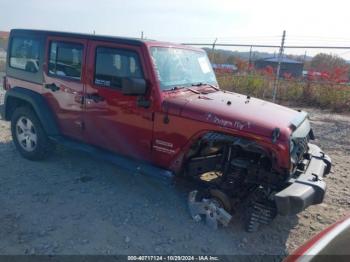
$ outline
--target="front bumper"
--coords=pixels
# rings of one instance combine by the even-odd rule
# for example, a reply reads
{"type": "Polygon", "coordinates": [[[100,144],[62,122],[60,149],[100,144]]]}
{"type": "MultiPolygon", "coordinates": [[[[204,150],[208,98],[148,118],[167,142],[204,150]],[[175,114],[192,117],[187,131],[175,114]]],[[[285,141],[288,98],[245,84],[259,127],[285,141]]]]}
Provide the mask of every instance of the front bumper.
{"type": "Polygon", "coordinates": [[[275,194],[275,201],[277,208],[278,214],[283,215],[287,215],[296,214],[302,211],[309,206],[321,203],[323,201],[326,189],[326,184],[323,180],[323,177],[329,173],[331,168],[331,159],[326,155],[322,151],[317,145],[309,144],[308,158],[309,160],[306,166],[305,171],[296,178],[289,181],[290,185],[281,191],[275,194]]]}

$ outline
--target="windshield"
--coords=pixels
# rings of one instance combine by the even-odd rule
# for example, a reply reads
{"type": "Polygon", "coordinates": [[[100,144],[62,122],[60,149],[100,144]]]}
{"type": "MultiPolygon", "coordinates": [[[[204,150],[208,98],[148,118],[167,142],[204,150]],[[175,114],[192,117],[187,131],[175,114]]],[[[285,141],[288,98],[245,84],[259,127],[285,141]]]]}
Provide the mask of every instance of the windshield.
{"type": "Polygon", "coordinates": [[[162,90],[168,90],[177,87],[188,87],[192,85],[205,84],[217,85],[216,78],[210,63],[205,52],[191,50],[178,48],[156,47],[151,47],[151,54],[160,84],[162,90]]]}

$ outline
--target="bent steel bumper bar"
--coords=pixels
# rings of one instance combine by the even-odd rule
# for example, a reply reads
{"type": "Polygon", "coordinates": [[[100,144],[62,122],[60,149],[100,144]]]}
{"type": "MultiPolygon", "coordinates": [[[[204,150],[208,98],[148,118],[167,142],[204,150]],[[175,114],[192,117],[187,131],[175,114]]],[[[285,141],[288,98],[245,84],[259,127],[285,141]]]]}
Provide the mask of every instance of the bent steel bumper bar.
{"type": "Polygon", "coordinates": [[[309,206],[321,203],[323,201],[326,189],[326,184],[323,180],[323,177],[329,173],[331,168],[331,159],[326,155],[322,151],[318,146],[309,143],[309,148],[308,155],[310,159],[304,172],[298,177],[289,181],[290,185],[281,191],[275,194],[275,201],[279,215],[287,215],[296,214],[302,211],[309,206]]]}

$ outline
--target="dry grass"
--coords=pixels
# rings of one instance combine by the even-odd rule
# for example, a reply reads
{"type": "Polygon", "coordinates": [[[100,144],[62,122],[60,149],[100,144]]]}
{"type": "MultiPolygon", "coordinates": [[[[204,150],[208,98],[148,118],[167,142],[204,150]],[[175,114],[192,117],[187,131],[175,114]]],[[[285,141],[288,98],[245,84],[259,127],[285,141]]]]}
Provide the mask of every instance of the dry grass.
{"type": "MultiPolygon", "coordinates": [[[[338,112],[350,111],[350,86],[345,84],[341,84],[330,82],[312,82],[297,80],[280,80],[278,85],[277,98],[278,103],[297,106],[310,106],[328,109],[338,112]]],[[[273,78],[268,76],[252,73],[254,74],[240,75],[234,75],[222,74],[217,76],[221,88],[243,94],[249,95],[267,100],[271,100],[273,91],[273,78]]]]}

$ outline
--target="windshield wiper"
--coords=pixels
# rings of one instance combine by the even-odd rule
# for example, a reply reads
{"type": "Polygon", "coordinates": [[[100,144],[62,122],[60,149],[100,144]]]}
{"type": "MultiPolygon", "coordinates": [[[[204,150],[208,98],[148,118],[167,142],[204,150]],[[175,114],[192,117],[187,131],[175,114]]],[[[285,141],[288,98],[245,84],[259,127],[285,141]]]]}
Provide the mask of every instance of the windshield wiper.
{"type": "Polygon", "coordinates": [[[164,89],[163,91],[172,91],[176,90],[183,89],[186,87],[184,86],[176,86],[172,87],[168,89],[164,89]]]}
{"type": "Polygon", "coordinates": [[[172,91],[181,89],[185,89],[186,88],[188,90],[193,92],[194,93],[199,94],[201,93],[197,91],[192,89],[192,88],[185,86],[174,86],[174,87],[167,89],[162,90],[165,91],[172,91]]]}
{"type": "Polygon", "coordinates": [[[211,87],[217,91],[220,89],[218,87],[208,83],[203,82],[199,82],[199,83],[190,84],[193,86],[207,86],[211,87]]]}

